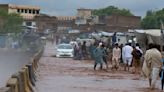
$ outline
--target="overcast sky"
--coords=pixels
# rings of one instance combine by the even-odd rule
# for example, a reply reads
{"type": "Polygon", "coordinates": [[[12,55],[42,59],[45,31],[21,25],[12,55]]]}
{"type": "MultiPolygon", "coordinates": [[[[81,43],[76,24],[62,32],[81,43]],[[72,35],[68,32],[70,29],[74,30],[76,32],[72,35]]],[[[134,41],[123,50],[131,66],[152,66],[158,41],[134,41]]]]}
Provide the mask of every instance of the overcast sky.
{"type": "Polygon", "coordinates": [[[26,5],[39,6],[41,8],[41,12],[44,13],[56,16],[75,16],[77,12],[76,13],[76,9],[81,8],[85,8],[94,9],[103,8],[109,6],[115,6],[119,8],[123,8],[128,9],[134,14],[137,16],[144,16],[147,10],[158,10],[164,8],[164,0],[0,0],[0,3],[8,3],[22,5],[26,5]]]}

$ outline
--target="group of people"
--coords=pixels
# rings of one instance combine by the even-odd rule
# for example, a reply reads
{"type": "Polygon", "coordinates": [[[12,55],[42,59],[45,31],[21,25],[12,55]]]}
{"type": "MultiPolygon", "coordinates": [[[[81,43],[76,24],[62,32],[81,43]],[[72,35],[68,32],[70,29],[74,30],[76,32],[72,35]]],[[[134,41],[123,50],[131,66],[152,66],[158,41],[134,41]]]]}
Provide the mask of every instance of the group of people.
{"type": "Polygon", "coordinates": [[[133,66],[134,66],[133,72],[135,73],[139,73],[140,68],[141,70],[141,64],[142,66],[141,62],[142,64],[141,57],[143,56],[143,52],[140,48],[139,44],[137,42],[135,45],[131,46],[131,43],[127,43],[122,49],[122,57],[124,66],[124,70],[128,70],[129,72],[130,67],[133,66]]]}
{"type": "MultiPolygon", "coordinates": [[[[130,43],[128,43],[124,46],[121,49],[117,42],[115,44],[112,50],[112,61],[111,59],[112,69],[111,67],[112,71],[114,69],[118,70],[120,66],[121,60],[125,71],[130,71],[130,67],[133,67],[132,70],[133,73],[137,73],[137,74],[141,73],[146,76],[149,80],[150,87],[153,89],[155,86],[155,85],[160,73],[161,78],[162,88],[163,90],[164,80],[164,72],[162,69],[164,60],[164,56],[162,59],[161,49],[160,51],[160,46],[155,44],[149,44],[148,48],[147,49],[144,54],[140,47],[138,43],[133,46],[132,47],[130,43]]],[[[100,69],[102,69],[103,65],[103,63],[105,63],[107,68],[108,68],[107,59],[104,57],[108,57],[109,55],[106,50],[105,45],[101,42],[100,42],[97,47],[93,50],[93,54],[95,62],[94,66],[94,70],[96,70],[97,63],[98,64],[100,64],[100,69]]]]}
{"type": "MultiPolygon", "coordinates": [[[[118,70],[120,66],[120,63],[123,63],[124,67],[124,70],[128,70],[129,72],[129,68],[134,65],[135,67],[135,68],[134,72],[138,72],[139,70],[140,62],[141,62],[140,60],[142,56],[143,52],[140,48],[138,43],[137,45],[136,43],[136,45],[132,47],[130,43],[128,43],[124,46],[119,46],[119,44],[117,43],[115,43],[113,48],[112,49],[112,58],[111,62],[112,66],[112,70],[114,69],[118,70]]],[[[98,63],[99,65],[100,63],[100,69],[102,69],[103,62],[104,63],[105,63],[107,68],[108,68],[107,59],[108,57],[109,59],[110,55],[107,50],[107,49],[103,43],[101,41],[98,46],[93,51],[94,54],[93,55],[95,61],[94,70],[98,63]]]]}
{"type": "Polygon", "coordinates": [[[87,52],[88,48],[86,44],[86,42],[85,40],[82,44],[80,43],[74,43],[74,59],[76,60],[87,59],[88,57],[88,50],[87,52]]]}
{"type": "Polygon", "coordinates": [[[161,77],[162,88],[163,90],[164,80],[164,71],[161,72],[163,66],[164,58],[164,57],[162,57],[160,46],[155,44],[149,44],[147,50],[143,52],[141,49],[139,44],[137,42],[135,45],[131,46],[131,43],[128,43],[123,46],[121,43],[120,47],[118,43],[115,43],[112,49],[111,50],[111,54],[110,52],[106,45],[102,42],[100,42],[92,44],[88,47],[86,46],[86,42],[82,42],[84,43],[82,45],[76,44],[74,47],[75,51],[75,55],[76,59],[88,58],[89,57],[88,55],[95,61],[94,64],[94,70],[97,70],[97,66],[98,64],[100,65],[100,69],[103,69],[103,64],[106,64],[106,69],[110,68],[108,66],[108,61],[110,62],[112,66],[111,69],[114,70],[114,69],[117,70],[121,69],[122,65],[125,71],[128,71],[133,73],[145,75],[149,80],[150,87],[153,88],[155,87],[155,84],[159,76],[159,72],[161,77]],[[111,60],[109,59],[111,56],[111,60]]]}

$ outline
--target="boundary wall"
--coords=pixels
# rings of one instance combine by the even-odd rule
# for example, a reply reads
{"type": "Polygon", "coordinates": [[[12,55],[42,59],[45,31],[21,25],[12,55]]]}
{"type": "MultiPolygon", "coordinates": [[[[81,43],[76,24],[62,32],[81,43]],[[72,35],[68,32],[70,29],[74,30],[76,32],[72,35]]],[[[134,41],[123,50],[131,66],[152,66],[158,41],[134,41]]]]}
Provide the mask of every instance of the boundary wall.
{"type": "Polygon", "coordinates": [[[36,88],[35,90],[35,84],[37,80],[37,74],[38,64],[41,57],[43,53],[44,48],[43,48],[37,52],[31,59],[30,62],[22,67],[21,70],[20,70],[13,74],[12,75],[8,80],[5,87],[1,87],[0,90],[0,92],[35,92],[36,88]]]}

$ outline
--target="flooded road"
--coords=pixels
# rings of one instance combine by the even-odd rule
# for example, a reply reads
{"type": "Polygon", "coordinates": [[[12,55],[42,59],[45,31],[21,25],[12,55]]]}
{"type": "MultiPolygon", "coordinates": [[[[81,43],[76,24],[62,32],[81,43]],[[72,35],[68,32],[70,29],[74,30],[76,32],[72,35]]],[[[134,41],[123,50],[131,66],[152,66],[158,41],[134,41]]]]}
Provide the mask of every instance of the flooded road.
{"type": "Polygon", "coordinates": [[[6,85],[6,81],[10,78],[11,75],[20,70],[23,66],[24,65],[28,63],[30,59],[30,57],[33,55],[31,55],[28,53],[27,53],[20,51],[12,49],[8,50],[10,49],[0,49],[0,87],[4,87],[6,85]]]}
{"type": "Polygon", "coordinates": [[[53,49],[51,44],[48,44],[46,48],[43,56],[40,61],[39,74],[37,83],[36,87],[37,87],[38,92],[160,92],[160,83],[158,80],[157,85],[155,90],[151,90],[150,91],[148,82],[146,79],[142,78],[138,75],[123,71],[122,70],[118,71],[111,71],[111,69],[107,70],[100,70],[94,71],[93,68],[93,61],[85,60],[80,61],[76,60],[72,60],[71,58],[58,58],[52,57],[54,53],[54,49],[53,49]]]}

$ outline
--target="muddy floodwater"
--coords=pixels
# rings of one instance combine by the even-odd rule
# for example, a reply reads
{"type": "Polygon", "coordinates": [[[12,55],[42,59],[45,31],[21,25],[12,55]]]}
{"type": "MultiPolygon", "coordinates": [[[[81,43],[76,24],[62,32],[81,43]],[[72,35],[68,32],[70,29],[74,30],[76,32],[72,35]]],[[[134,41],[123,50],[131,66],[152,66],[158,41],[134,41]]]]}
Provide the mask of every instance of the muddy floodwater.
{"type": "Polygon", "coordinates": [[[156,87],[158,89],[153,90],[149,89],[149,85],[147,79],[145,79],[139,75],[130,73],[122,70],[116,71],[112,71],[111,69],[105,70],[100,70],[94,71],[93,68],[93,61],[91,60],[84,60],[78,61],[80,60],[74,60],[71,58],[56,58],[52,56],[54,56],[54,52],[55,50],[51,47],[55,47],[53,45],[49,44],[47,44],[44,54],[40,61],[39,65],[38,74],[38,80],[36,86],[38,92],[161,92],[160,87],[160,81],[158,80],[156,87]]]}
{"type": "Polygon", "coordinates": [[[23,66],[24,65],[28,63],[30,59],[30,58],[32,55],[28,53],[23,52],[19,50],[9,49],[0,49],[0,87],[4,87],[5,86],[7,81],[11,76],[13,74],[20,70],[23,66]]]}

